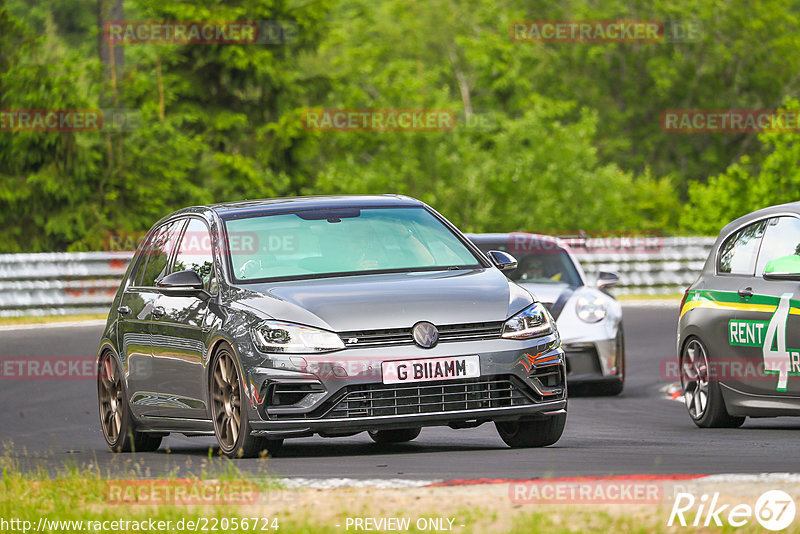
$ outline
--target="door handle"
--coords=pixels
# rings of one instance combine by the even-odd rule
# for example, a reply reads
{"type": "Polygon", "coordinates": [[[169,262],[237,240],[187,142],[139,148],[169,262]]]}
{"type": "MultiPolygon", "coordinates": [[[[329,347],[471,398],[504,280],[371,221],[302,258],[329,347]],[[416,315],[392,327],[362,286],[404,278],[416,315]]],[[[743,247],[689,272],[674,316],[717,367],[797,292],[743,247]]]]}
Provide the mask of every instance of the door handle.
{"type": "Polygon", "coordinates": [[[118,313],[122,315],[127,315],[131,313],[131,310],[129,306],[128,306],[122,305],[124,306],[119,306],[117,309],[118,313]]]}
{"type": "Polygon", "coordinates": [[[751,287],[747,287],[745,288],[739,289],[737,293],[742,298],[749,298],[753,296],[753,291],[751,287]]]}
{"type": "Polygon", "coordinates": [[[154,308],[153,307],[152,314],[154,318],[159,318],[164,316],[166,312],[164,308],[160,306],[158,306],[154,308]]]}

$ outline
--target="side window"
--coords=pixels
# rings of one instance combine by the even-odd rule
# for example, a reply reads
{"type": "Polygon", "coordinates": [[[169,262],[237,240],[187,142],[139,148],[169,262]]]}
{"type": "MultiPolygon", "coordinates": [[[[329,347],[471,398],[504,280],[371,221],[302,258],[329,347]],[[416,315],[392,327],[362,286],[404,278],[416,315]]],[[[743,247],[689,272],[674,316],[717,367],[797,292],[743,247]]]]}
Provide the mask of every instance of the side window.
{"type": "Polygon", "coordinates": [[[155,282],[165,275],[171,253],[175,248],[180,231],[184,224],[184,220],[169,222],[157,229],[143,250],[144,257],[141,261],[137,275],[136,286],[150,287],[155,286],[155,282]]]}
{"type": "Polygon", "coordinates": [[[800,219],[793,217],[776,217],[768,221],[765,232],[755,271],[758,276],[762,275],[766,269],[772,272],[789,272],[794,273],[799,272],[800,262],[800,219]]]}
{"type": "Polygon", "coordinates": [[[719,257],[718,272],[742,275],[754,275],[756,261],[762,237],[767,221],[760,221],[744,228],[733,234],[722,246],[719,257]]]}
{"type": "Polygon", "coordinates": [[[213,280],[214,270],[214,264],[210,233],[207,226],[201,219],[191,218],[181,240],[172,271],[173,272],[191,269],[197,273],[203,281],[206,289],[214,293],[216,285],[213,280]]]}

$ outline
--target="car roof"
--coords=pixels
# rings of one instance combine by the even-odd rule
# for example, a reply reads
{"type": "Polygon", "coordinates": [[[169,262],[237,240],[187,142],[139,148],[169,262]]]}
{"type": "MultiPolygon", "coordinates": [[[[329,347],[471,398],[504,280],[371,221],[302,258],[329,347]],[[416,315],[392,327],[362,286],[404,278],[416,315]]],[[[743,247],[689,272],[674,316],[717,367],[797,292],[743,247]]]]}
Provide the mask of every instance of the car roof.
{"type": "Polygon", "coordinates": [[[250,200],[214,204],[207,207],[213,210],[223,219],[245,217],[264,214],[287,212],[291,211],[348,208],[385,207],[414,207],[425,206],[422,202],[413,198],[400,195],[341,195],[337,196],[321,196],[289,197],[268,199],[250,200]]]}
{"type": "Polygon", "coordinates": [[[720,237],[725,237],[732,231],[752,221],[756,221],[765,218],[790,213],[800,215],[800,201],[772,206],[755,211],[738,218],[724,226],[720,232],[720,237]]]}

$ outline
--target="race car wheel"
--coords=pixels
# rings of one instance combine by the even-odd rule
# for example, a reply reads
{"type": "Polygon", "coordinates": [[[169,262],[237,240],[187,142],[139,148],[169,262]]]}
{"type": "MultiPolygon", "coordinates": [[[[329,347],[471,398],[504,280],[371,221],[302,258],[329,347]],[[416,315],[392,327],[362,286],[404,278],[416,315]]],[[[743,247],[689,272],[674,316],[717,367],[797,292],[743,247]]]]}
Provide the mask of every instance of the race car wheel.
{"type": "Polygon", "coordinates": [[[228,344],[223,344],[216,352],[212,366],[212,373],[210,385],[212,415],[216,437],[222,453],[229,458],[249,458],[258,456],[266,451],[272,455],[276,454],[283,444],[283,440],[270,440],[250,434],[252,430],[248,420],[248,411],[242,407],[242,386],[233,351],[228,344]]]}
{"type": "Polygon", "coordinates": [[[398,443],[411,441],[420,435],[421,428],[411,428],[407,429],[383,430],[369,431],[368,433],[372,440],[379,444],[398,443]]]}
{"type": "Polygon", "coordinates": [[[97,384],[100,419],[104,437],[110,449],[115,452],[148,452],[157,450],[162,440],[162,435],[137,432],[126,397],[118,363],[110,351],[105,351],[98,360],[97,384]]]}
{"type": "Polygon", "coordinates": [[[509,447],[516,448],[542,447],[554,444],[560,439],[564,429],[567,415],[563,413],[536,420],[513,422],[495,422],[496,429],[501,438],[509,447]]]}
{"type": "Polygon", "coordinates": [[[683,348],[680,364],[682,393],[690,416],[696,425],[703,428],[732,428],[741,426],[745,422],[745,417],[735,417],[728,414],[720,389],[719,382],[711,378],[708,353],[703,343],[698,338],[692,338],[683,348]]]}

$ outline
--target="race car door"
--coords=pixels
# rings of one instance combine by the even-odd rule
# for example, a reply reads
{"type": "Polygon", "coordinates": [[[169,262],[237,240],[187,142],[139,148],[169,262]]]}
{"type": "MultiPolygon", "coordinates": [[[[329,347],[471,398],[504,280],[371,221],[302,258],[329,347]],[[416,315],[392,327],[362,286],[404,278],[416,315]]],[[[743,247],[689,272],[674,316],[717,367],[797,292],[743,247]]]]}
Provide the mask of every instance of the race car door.
{"type": "MultiPolygon", "coordinates": [[[[205,322],[209,311],[207,294],[176,294],[162,290],[155,303],[155,316],[151,324],[154,367],[157,373],[158,391],[162,407],[160,416],[183,419],[208,419],[206,392],[206,369],[208,356],[205,344],[205,334],[209,328],[205,322]]],[[[215,273],[209,228],[202,219],[191,217],[181,238],[170,272],[172,273],[189,269],[195,271],[203,281],[206,290],[211,289],[215,273]]]]}
{"type": "Polygon", "coordinates": [[[800,218],[788,215],[769,219],[766,223],[751,288],[752,294],[747,303],[737,311],[736,318],[729,326],[729,340],[743,366],[729,371],[734,375],[739,375],[732,385],[750,394],[800,396],[800,347],[800,218]]]}

